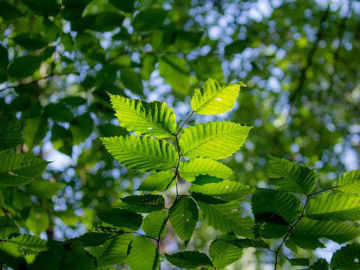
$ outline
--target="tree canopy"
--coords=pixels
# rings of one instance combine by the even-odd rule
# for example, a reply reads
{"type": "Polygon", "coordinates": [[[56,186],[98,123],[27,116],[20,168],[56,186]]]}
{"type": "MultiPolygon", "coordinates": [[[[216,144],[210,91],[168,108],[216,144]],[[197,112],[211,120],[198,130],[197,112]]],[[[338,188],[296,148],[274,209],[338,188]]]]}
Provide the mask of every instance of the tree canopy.
{"type": "Polygon", "coordinates": [[[356,1],[280,0],[255,1],[211,0],[0,0],[0,268],[23,269],[160,269],[295,269],[359,269],[360,166],[360,76],[357,65],[360,61],[360,6],[356,1]]]}

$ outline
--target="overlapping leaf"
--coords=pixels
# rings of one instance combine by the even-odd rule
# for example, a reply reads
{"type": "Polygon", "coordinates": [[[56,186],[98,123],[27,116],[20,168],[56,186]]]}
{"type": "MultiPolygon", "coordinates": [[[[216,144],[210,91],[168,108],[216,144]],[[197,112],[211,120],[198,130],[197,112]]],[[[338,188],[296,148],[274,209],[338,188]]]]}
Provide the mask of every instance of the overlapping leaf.
{"type": "Polygon", "coordinates": [[[102,141],[108,151],[121,163],[125,166],[145,171],[167,170],[176,166],[177,162],[177,154],[173,146],[163,141],[158,140],[152,137],[146,137],[126,136],[124,137],[118,137],[102,138],[102,141]]]}
{"type": "Polygon", "coordinates": [[[166,221],[167,211],[163,210],[159,211],[153,212],[149,214],[143,219],[142,228],[146,234],[147,235],[154,238],[158,239],[164,236],[166,232],[166,221]]]}
{"type": "Polygon", "coordinates": [[[17,186],[29,183],[34,177],[42,173],[48,164],[48,162],[41,159],[30,154],[17,154],[4,151],[0,153],[0,186],[5,187],[13,186],[17,186]]]}
{"type": "Polygon", "coordinates": [[[334,241],[341,244],[354,238],[360,235],[360,230],[353,226],[343,222],[339,222],[323,220],[312,220],[308,218],[303,218],[296,226],[291,236],[291,240],[301,247],[306,248],[310,248],[314,249],[318,247],[323,247],[323,244],[317,239],[324,237],[334,241]]]}
{"type": "Polygon", "coordinates": [[[121,203],[118,206],[124,209],[126,209],[140,213],[146,213],[163,209],[165,205],[165,201],[163,196],[159,195],[146,194],[144,195],[140,195],[128,196],[121,199],[121,203]]]}
{"type": "Polygon", "coordinates": [[[132,211],[118,208],[114,208],[104,211],[100,211],[98,215],[99,215],[100,220],[104,222],[112,225],[115,226],[132,230],[137,230],[140,226],[142,222],[142,216],[132,211]]]}
{"type": "Polygon", "coordinates": [[[287,160],[275,157],[270,157],[269,164],[269,177],[276,178],[273,182],[278,188],[285,191],[298,193],[309,194],[314,190],[316,183],[317,179],[316,174],[314,170],[299,164],[294,163],[287,160]]]}
{"type": "Polygon", "coordinates": [[[153,270],[158,269],[159,261],[159,256],[158,251],[155,245],[151,239],[141,236],[137,236],[132,243],[130,252],[128,260],[131,270],[153,270]]]}
{"type": "MultiPolygon", "coordinates": [[[[190,192],[194,192],[212,196],[216,198],[228,201],[235,200],[239,200],[243,198],[250,193],[250,187],[246,185],[240,183],[227,180],[223,180],[218,182],[208,183],[198,185],[198,179],[193,184],[189,190],[190,192]]],[[[203,177],[206,178],[206,176],[203,177]]]]}
{"type": "Polygon", "coordinates": [[[232,109],[238,96],[241,86],[246,86],[242,83],[223,85],[219,84],[218,82],[212,79],[208,79],[203,85],[201,90],[196,88],[191,101],[191,106],[194,111],[198,114],[209,115],[218,114],[226,112],[231,109],[232,109]]]}
{"type": "Polygon", "coordinates": [[[221,269],[234,262],[238,260],[242,255],[242,249],[239,247],[227,241],[221,240],[222,239],[218,239],[211,243],[211,244],[209,248],[209,254],[211,258],[213,263],[217,268],[221,269]]]}
{"type": "Polygon", "coordinates": [[[331,261],[331,265],[330,263],[332,269],[344,269],[353,270],[360,269],[360,244],[358,243],[354,243],[343,247],[335,252],[332,257],[331,261]]]}
{"type": "Polygon", "coordinates": [[[162,171],[157,173],[150,175],[147,177],[145,179],[141,184],[138,190],[145,191],[164,191],[168,188],[175,184],[174,178],[174,172],[172,171],[162,171]]]}
{"type": "Polygon", "coordinates": [[[131,99],[120,96],[110,95],[112,104],[120,123],[120,125],[130,131],[133,131],[140,135],[147,134],[161,138],[165,138],[176,132],[176,117],[172,109],[168,107],[165,103],[155,101],[150,103],[142,102],[141,100],[131,99]]]}
{"type": "Polygon", "coordinates": [[[343,174],[338,180],[336,185],[338,190],[345,192],[352,193],[359,195],[360,195],[360,170],[354,170],[343,174]]]}
{"type": "Polygon", "coordinates": [[[360,220],[360,200],[359,196],[350,194],[342,193],[324,193],[310,200],[309,204],[306,211],[306,216],[317,219],[324,219],[344,221],[347,220],[360,220]]]}
{"type": "Polygon", "coordinates": [[[232,170],[223,164],[219,162],[215,161],[211,159],[201,158],[196,158],[190,160],[186,162],[181,162],[179,169],[181,177],[190,182],[195,180],[196,176],[203,175],[208,175],[223,179],[227,179],[232,173],[232,170]]]}
{"type": "Polygon", "coordinates": [[[246,126],[226,121],[220,121],[216,122],[211,122],[190,127],[185,129],[179,141],[180,147],[183,155],[187,157],[205,157],[215,159],[220,159],[225,158],[231,155],[241,147],[245,141],[251,128],[246,126]]]}
{"type": "Polygon", "coordinates": [[[183,269],[190,269],[206,267],[211,267],[212,265],[211,261],[207,255],[203,253],[196,251],[183,251],[173,254],[165,254],[167,260],[172,264],[183,269]]]}
{"type": "Polygon", "coordinates": [[[35,236],[22,234],[18,236],[7,239],[6,242],[11,243],[17,246],[18,248],[28,252],[39,252],[47,250],[47,241],[35,236]]]}
{"type": "Polygon", "coordinates": [[[175,203],[169,210],[169,219],[173,228],[176,233],[182,240],[186,242],[190,240],[198,220],[198,210],[196,204],[192,198],[185,196],[187,197],[182,197],[178,200],[175,203]]]}
{"type": "Polygon", "coordinates": [[[271,223],[284,224],[284,225],[292,223],[300,215],[301,209],[301,204],[299,200],[294,196],[286,192],[276,190],[266,189],[260,189],[259,187],[253,195],[251,202],[253,212],[258,223],[259,222],[267,222],[271,223]]]}
{"type": "Polygon", "coordinates": [[[219,230],[224,233],[229,233],[233,232],[237,235],[245,237],[253,237],[254,226],[253,222],[250,218],[241,216],[241,211],[239,203],[234,201],[224,204],[210,204],[197,200],[198,204],[205,218],[209,225],[219,230]]]}
{"type": "Polygon", "coordinates": [[[21,137],[20,122],[14,115],[10,114],[2,113],[0,116],[0,151],[5,149],[9,149],[14,147],[20,143],[21,141],[21,137]]]}
{"type": "Polygon", "coordinates": [[[114,265],[119,264],[124,262],[128,255],[129,244],[130,244],[133,238],[133,235],[128,233],[129,234],[124,234],[113,238],[108,240],[100,246],[90,248],[90,253],[96,257],[98,267],[105,267],[114,265]]]}

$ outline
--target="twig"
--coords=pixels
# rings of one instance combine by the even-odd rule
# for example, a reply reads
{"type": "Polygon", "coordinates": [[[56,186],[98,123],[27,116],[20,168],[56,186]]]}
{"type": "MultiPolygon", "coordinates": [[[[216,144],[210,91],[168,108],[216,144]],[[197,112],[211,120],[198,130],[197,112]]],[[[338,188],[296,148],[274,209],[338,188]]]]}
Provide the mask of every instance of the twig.
{"type": "Polygon", "coordinates": [[[195,111],[192,111],[191,113],[182,124],[179,129],[174,135],[175,136],[176,136],[180,133],[183,128],[195,113],[195,111]]]}
{"type": "Polygon", "coordinates": [[[309,196],[314,196],[330,190],[332,190],[339,187],[339,186],[336,185],[316,192],[314,192],[308,195],[309,196]]]}
{"type": "Polygon", "coordinates": [[[303,207],[300,215],[290,226],[286,234],[282,240],[278,248],[277,248],[275,252],[275,256],[274,269],[276,270],[277,268],[278,261],[279,255],[280,252],[282,247],[288,238],[289,238],[295,227],[304,216],[307,205],[310,197],[308,196],[306,196],[306,200],[303,207]]]}
{"type": "MultiPolygon", "coordinates": [[[[290,105],[291,104],[292,104],[296,101],[297,97],[300,93],[305,83],[307,70],[309,69],[312,64],[313,60],[313,58],[320,42],[324,34],[324,24],[327,19],[329,15],[330,7],[330,0],[329,3],[326,9],[323,13],[321,17],[318,31],[316,37],[316,39],[308,54],[305,66],[301,69],[300,73],[299,82],[297,87],[292,93],[289,98],[290,105]]],[[[291,108],[293,108],[293,105],[291,105],[291,108]]]]}
{"type": "Polygon", "coordinates": [[[0,89],[0,92],[10,89],[14,89],[25,86],[29,85],[34,84],[42,80],[48,79],[53,77],[60,76],[68,75],[74,72],[65,72],[67,73],[62,73],[56,74],[52,73],[40,78],[27,82],[26,82],[15,84],[10,85],[0,89]]]}
{"type": "MultiPolygon", "coordinates": [[[[195,113],[193,110],[191,113],[186,119],[175,134],[173,134],[176,143],[178,155],[178,161],[174,171],[174,175],[167,187],[167,188],[171,186],[172,183],[175,179],[176,183],[176,195],[175,199],[170,207],[171,208],[177,201],[181,196],[179,193],[178,186],[178,179],[180,178],[179,169],[182,157],[181,148],[180,148],[178,135],[181,131],[185,125],[195,113]]],[[[167,213],[166,217],[161,227],[157,238],[151,238],[157,242],[157,249],[159,253],[160,251],[161,237],[161,233],[166,225],[168,220],[169,220],[169,214],[167,213]]]]}
{"type": "Polygon", "coordinates": [[[348,3],[348,14],[342,18],[341,23],[340,23],[337,36],[339,37],[339,43],[337,48],[335,52],[334,51],[333,60],[334,61],[333,68],[334,68],[330,75],[329,79],[330,81],[328,89],[325,94],[327,94],[331,92],[334,86],[334,78],[337,73],[338,65],[338,61],[340,58],[340,53],[343,43],[346,25],[348,20],[351,16],[352,4],[353,0],[349,0],[348,3]]]}

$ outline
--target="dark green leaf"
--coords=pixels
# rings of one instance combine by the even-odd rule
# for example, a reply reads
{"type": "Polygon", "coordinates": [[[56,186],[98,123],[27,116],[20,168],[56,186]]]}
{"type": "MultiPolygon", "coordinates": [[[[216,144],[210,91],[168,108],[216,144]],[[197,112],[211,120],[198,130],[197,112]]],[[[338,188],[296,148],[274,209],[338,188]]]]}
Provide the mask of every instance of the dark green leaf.
{"type": "Polygon", "coordinates": [[[183,241],[187,242],[190,240],[198,220],[198,211],[197,206],[193,199],[187,196],[179,198],[175,203],[169,210],[169,219],[173,228],[176,233],[183,241]]]}
{"type": "Polygon", "coordinates": [[[48,0],[44,1],[30,0],[23,0],[24,3],[32,10],[39,15],[46,16],[54,16],[58,14],[60,10],[60,6],[57,0],[48,0]]]}
{"type": "Polygon", "coordinates": [[[46,40],[43,36],[39,34],[22,33],[13,37],[14,42],[18,44],[28,50],[37,50],[47,46],[48,42],[46,40]]]}
{"type": "Polygon", "coordinates": [[[100,220],[102,221],[118,227],[125,228],[136,231],[140,226],[142,222],[142,217],[141,215],[129,210],[117,208],[113,208],[111,209],[106,211],[102,211],[98,213],[100,220]]]}
{"type": "Polygon", "coordinates": [[[20,144],[22,137],[21,138],[20,121],[13,114],[5,113],[4,113],[0,115],[0,151],[7,149],[13,148],[19,144],[20,144]]]}
{"type": "Polygon", "coordinates": [[[130,254],[129,255],[128,260],[131,270],[153,270],[158,269],[159,261],[159,256],[158,251],[154,243],[151,239],[140,236],[136,236],[131,246],[130,254]]]}
{"type": "Polygon", "coordinates": [[[360,269],[360,244],[358,243],[354,243],[345,246],[336,251],[333,255],[331,260],[331,264],[332,269],[349,269],[353,270],[360,269]]]}
{"type": "Polygon", "coordinates": [[[165,202],[164,197],[160,195],[155,195],[148,194],[144,195],[140,195],[128,196],[121,199],[121,203],[118,205],[122,208],[142,213],[146,213],[154,211],[161,210],[165,207],[165,202]]]}
{"type": "Polygon", "coordinates": [[[27,77],[31,75],[39,68],[42,61],[42,58],[38,56],[21,56],[17,58],[10,64],[8,71],[8,74],[13,77],[17,79],[19,79],[27,77]]]}
{"type": "Polygon", "coordinates": [[[136,31],[146,31],[151,30],[157,28],[162,25],[165,19],[167,14],[165,10],[158,8],[151,9],[150,7],[150,9],[146,9],[138,13],[134,19],[132,23],[132,25],[136,31]]]}
{"type": "Polygon", "coordinates": [[[169,262],[175,266],[186,269],[191,269],[205,267],[209,267],[213,266],[209,258],[206,254],[196,251],[184,251],[173,254],[165,254],[166,258],[169,262]]]}

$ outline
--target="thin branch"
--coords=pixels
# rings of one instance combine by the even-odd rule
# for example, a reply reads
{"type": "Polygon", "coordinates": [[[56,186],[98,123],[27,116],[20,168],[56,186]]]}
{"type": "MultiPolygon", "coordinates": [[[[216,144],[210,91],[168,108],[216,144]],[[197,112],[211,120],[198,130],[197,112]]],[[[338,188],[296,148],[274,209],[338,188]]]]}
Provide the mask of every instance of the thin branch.
{"type": "Polygon", "coordinates": [[[339,186],[336,185],[316,192],[314,192],[308,195],[309,196],[314,196],[320,194],[324,192],[338,188],[339,186]]]}
{"type": "Polygon", "coordinates": [[[290,226],[286,234],[282,240],[279,246],[276,250],[275,252],[275,256],[274,269],[276,270],[277,268],[278,261],[280,252],[282,247],[288,238],[289,238],[295,227],[304,216],[307,205],[310,197],[308,196],[306,196],[306,200],[303,207],[300,215],[290,226]]]}
{"type": "Polygon", "coordinates": [[[32,81],[20,83],[10,85],[0,89],[0,92],[11,89],[14,89],[29,85],[34,84],[40,81],[54,77],[59,76],[69,75],[70,74],[75,72],[65,72],[67,73],[62,73],[56,74],[52,73],[40,78],[32,80],[32,81]]]}
{"type": "Polygon", "coordinates": [[[175,136],[176,136],[180,133],[183,128],[195,113],[195,111],[192,111],[191,113],[182,124],[179,129],[174,135],[175,136]]]}
{"type": "Polygon", "coordinates": [[[335,83],[334,78],[337,73],[338,67],[338,63],[340,58],[340,54],[343,43],[344,36],[347,22],[348,20],[351,16],[352,4],[353,0],[349,0],[348,3],[348,14],[342,18],[341,22],[338,29],[338,33],[337,35],[339,38],[339,43],[333,57],[334,64],[333,65],[333,71],[330,75],[329,79],[330,81],[328,89],[325,94],[327,94],[331,92],[333,88],[335,83]]]}
{"type": "Polygon", "coordinates": [[[318,47],[319,43],[323,37],[324,33],[325,23],[329,16],[330,6],[330,0],[329,3],[326,9],[323,13],[320,19],[320,22],[316,37],[316,39],[307,56],[306,62],[305,66],[301,69],[300,73],[299,82],[297,87],[292,93],[289,98],[290,105],[291,104],[293,104],[296,100],[298,96],[301,92],[305,83],[307,70],[309,69],[312,64],[315,53],[318,47]]]}

